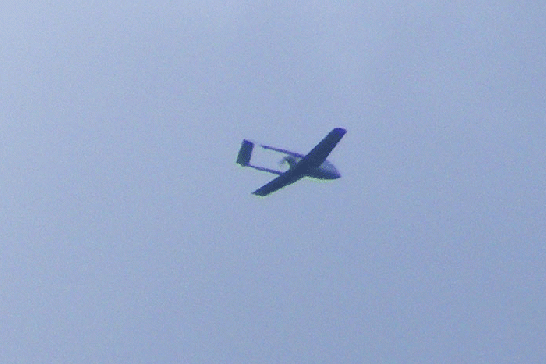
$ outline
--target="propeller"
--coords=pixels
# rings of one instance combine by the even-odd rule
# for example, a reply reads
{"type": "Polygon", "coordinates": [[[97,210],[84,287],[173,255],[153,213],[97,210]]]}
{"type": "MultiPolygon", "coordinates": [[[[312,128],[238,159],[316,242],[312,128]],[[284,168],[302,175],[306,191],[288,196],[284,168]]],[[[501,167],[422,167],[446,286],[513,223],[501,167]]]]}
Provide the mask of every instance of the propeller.
{"type": "Polygon", "coordinates": [[[285,156],[287,157],[283,157],[279,162],[279,166],[281,166],[285,164],[288,164],[290,168],[291,168],[296,165],[297,161],[291,156],[285,156]]]}

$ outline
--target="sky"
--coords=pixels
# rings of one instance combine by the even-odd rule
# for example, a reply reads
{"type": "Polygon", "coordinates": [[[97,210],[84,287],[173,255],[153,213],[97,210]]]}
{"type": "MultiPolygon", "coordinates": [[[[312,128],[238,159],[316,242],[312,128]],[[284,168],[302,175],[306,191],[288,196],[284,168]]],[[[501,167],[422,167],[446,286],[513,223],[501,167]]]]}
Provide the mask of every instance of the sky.
{"type": "Polygon", "coordinates": [[[542,363],[546,361],[546,153],[546,6],[538,1],[274,1],[25,1],[4,1],[0,7],[0,219],[0,363],[542,363]],[[335,126],[348,132],[329,157],[343,178],[325,183],[304,179],[263,199],[250,194],[275,176],[234,164],[243,137],[305,154],[335,126]]]}

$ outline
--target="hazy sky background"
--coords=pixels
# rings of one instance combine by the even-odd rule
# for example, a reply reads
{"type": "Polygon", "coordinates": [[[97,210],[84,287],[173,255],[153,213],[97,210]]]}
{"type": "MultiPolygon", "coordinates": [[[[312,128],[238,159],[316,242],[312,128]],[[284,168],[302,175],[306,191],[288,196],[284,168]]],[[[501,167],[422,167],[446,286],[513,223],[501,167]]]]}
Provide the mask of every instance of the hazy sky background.
{"type": "Polygon", "coordinates": [[[31,1],[4,1],[0,7],[0,179],[1,183],[0,268],[0,363],[542,363],[546,362],[546,7],[542,1],[344,1],[31,1]],[[326,184],[305,179],[268,197],[259,199],[250,193],[274,176],[237,166],[234,161],[242,138],[248,138],[305,153],[334,127],[345,127],[349,132],[330,156],[344,177],[326,184]]]}

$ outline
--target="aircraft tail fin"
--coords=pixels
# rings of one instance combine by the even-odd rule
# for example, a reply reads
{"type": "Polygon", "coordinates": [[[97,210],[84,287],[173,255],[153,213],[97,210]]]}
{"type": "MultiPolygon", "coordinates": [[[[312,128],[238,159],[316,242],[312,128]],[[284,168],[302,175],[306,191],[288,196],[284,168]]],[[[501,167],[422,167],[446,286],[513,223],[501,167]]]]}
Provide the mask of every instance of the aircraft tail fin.
{"type": "Polygon", "coordinates": [[[242,143],[238,155],[236,163],[242,166],[249,166],[251,157],[252,151],[254,147],[254,143],[250,141],[245,139],[242,143]]]}

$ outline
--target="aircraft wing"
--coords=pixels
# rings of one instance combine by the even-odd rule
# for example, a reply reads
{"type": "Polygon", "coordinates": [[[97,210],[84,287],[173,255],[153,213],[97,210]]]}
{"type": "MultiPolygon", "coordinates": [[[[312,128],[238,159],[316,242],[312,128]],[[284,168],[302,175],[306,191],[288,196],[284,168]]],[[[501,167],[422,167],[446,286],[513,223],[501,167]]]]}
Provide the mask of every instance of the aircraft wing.
{"type": "Polygon", "coordinates": [[[301,169],[297,169],[297,165],[292,169],[288,170],[265,185],[253,192],[254,195],[261,196],[265,196],[282,188],[297,181],[305,176],[301,169]]]}
{"type": "Polygon", "coordinates": [[[320,166],[345,134],[346,130],[342,128],[335,128],[324,138],[306,155],[292,168],[252,193],[259,196],[265,196],[299,180],[305,176],[308,170],[320,166]]]}
{"type": "Polygon", "coordinates": [[[334,128],[331,132],[316,145],[298,164],[304,164],[307,169],[314,168],[320,166],[339,142],[345,134],[346,130],[342,128],[334,128]]]}

